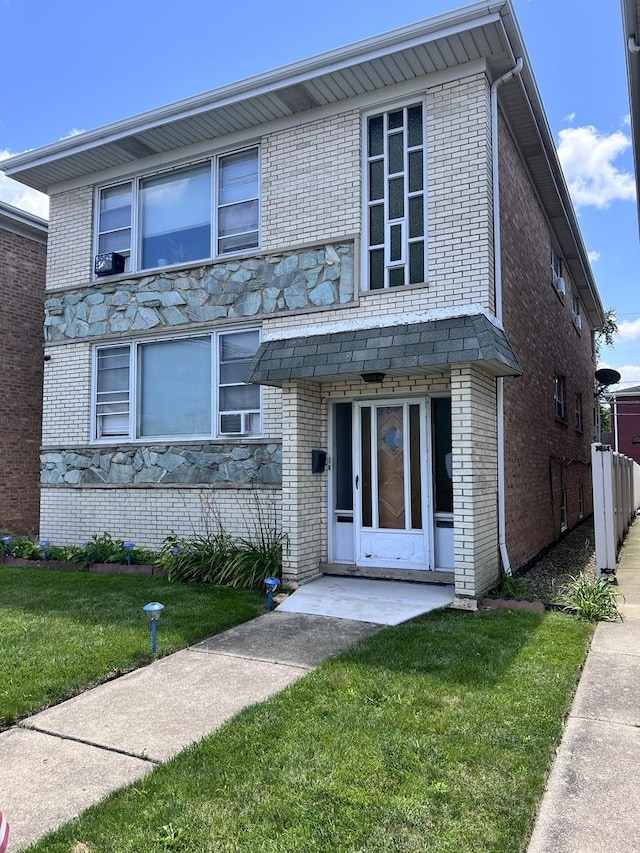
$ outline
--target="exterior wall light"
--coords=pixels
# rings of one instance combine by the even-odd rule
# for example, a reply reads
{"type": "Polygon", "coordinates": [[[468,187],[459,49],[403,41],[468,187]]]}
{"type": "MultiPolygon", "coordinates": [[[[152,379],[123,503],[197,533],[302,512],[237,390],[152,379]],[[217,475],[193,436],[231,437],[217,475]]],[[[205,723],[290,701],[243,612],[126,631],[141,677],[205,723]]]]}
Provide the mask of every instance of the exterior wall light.
{"type": "Polygon", "coordinates": [[[151,649],[154,654],[157,650],[157,622],[164,608],[164,605],[158,602],[151,602],[142,607],[142,608],[150,618],[151,630],[151,649]]]}
{"type": "Polygon", "coordinates": [[[365,373],[361,374],[362,380],[366,383],[380,383],[385,379],[385,374],[381,372],[373,372],[371,373],[365,373]]]}

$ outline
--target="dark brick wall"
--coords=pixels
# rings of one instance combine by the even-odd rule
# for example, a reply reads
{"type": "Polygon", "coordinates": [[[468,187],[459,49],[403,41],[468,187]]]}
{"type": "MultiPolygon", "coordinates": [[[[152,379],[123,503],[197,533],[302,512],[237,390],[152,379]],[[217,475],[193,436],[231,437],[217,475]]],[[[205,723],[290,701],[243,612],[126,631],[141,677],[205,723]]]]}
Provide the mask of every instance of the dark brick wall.
{"type": "Polygon", "coordinates": [[[568,529],[579,523],[579,490],[583,488],[585,517],[592,513],[590,449],[593,433],[593,395],[595,363],[592,354],[590,323],[582,310],[582,331],[578,332],[572,322],[571,281],[566,274],[567,294],[562,300],[551,282],[550,260],[551,246],[550,227],[534,193],[529,177],[506,125],[500,121],[500,185],[502,260],[505,330],[525,373],[520,378],[505,378],[505,456],[507,543],[513,567],[523,564],[561,536],[561,491],[566,488],[568,529]],[[554,372],[566,376],[566,423],[555,418],[553,390],[554,372]],[[583,432],[575,428],[575,401],[577,392],[583,395],[583,432]]]}
{"type": "Polygon", "coordinates": [[[41,435],[43,355],[43,309],[46,247],[41,243],[4,230],[0,222],[0,340],[2,344],[0,362],[0,530],[16,533],[37,532],[39,520],[39,451],[41,435]]]}

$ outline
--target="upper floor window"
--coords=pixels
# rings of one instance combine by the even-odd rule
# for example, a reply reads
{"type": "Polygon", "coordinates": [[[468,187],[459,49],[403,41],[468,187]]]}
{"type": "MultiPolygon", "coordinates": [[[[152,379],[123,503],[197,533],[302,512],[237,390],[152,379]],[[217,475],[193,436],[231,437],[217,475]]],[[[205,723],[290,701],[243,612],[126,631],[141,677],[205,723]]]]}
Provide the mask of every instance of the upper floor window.
{"type": "Polygon", "coordinates": [[[96,253],[117,252],[125,257],[125,271],[143,270],[209,259],[214,256],[258,247],[259,238],[259,182],[258,149],[253,148],[219,157],[195,166],[129,181],[99,190],[96,253]]]}
{"type": "Polygon", "coordinates": [[[572,290],[572,318],[574,326],[579,330],[582,326],[582,320],[580,310],[580,299],[576,290],[572,290]]]}
{"type": "Polygon", "coordinates": [[[575,429],[579,432],[583,432],[583,402],[581,393],[576,393],[575,398],[575,402],[574,423],[575,429]]]}
{"type": "Polygon", "coordinates": [[[372,290],[423,282],[425,278],[425,127],[423,104],[418,104],[366,118],[366,206],[365,225],[368,259],[368,288],[372,290]]]}
{"type": "Polygon", "coordinates": [[[563,263],[560,255],[552,245],[551,252],[551,280],[558,294],[562,297],[564,297],[566,290],[566,285],[563,276],[563,263]]]}
{"type": "Polygon", "coordinates": [[[229,435],[260,435],[261,387],[246,382],[249,364],[259,345],[259,331],[253,330],[232,331],[97,347],[95,351],[93,410],[95,440],[170,439],[206,438],[229,435]]]}
{"type": "Polygon", "coordinates": [[[554,411],[556,418],[565,421],[566,419],[566,403],[565,376],[558,374],[554,374],[554,411]]]}

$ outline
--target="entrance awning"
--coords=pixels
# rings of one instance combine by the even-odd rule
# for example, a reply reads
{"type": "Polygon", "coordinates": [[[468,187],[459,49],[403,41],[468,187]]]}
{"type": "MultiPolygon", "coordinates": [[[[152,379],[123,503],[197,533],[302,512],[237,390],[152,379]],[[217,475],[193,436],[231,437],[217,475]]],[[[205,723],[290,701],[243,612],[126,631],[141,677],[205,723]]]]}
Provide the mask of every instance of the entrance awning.
{"type": "Polygon", "coordinates": [[[263,340],[251,365],[248,381],[259,384],[281,386],[284,381],[300,379],[321,382],[359,377],[364,373],[380,372],[392,376],[420,375],[442,371],[455,364],[481,363],[484,369],[496,376],[518,376],[523,372],[504,331],[482,313],[414,323],[400,322],[396,325],[388,325],[389,317],[385,318],[386,324],[373,327],[331,330],[331,324],[327,323],[327,331],[321,332],[318,326],[292,336],[263,340]]]}

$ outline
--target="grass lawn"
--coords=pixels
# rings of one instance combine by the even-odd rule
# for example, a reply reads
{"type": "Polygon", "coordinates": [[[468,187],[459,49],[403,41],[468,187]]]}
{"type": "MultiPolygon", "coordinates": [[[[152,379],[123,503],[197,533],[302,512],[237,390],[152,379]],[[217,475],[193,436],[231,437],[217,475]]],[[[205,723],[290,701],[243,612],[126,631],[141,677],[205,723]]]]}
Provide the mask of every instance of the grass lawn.
{"type": "Polygon", "coordinates": [[[264,610],[264,597],[254,592],[183,585],[153,578],[123,575],[100,575],[80,572],[4,566],[0,564],[0,730],[15,721],[94,685],[151,661],[149,621],[140,608],[149,601],[158,600],[165,604],[165,610],[158,624],[158,654],[162,655],[181,649],[198,640],[256,616],[264,610]]]}
{"type": "Polygon", "coordinates": [[[470,613],[437,612],[410,624],[385,630],[323,666],[269,701],[244,711],[216,733],[193,746],[137,784],[114,795],[29,849],[38,853],[153,853],[160,850],[199,853],[334,853],[401,851],[452,853],[514,853],[525,850],[536,808],[593,630],[591,626],[558,612],[541,616],[519,610],[470,613]]]}

